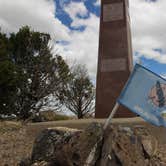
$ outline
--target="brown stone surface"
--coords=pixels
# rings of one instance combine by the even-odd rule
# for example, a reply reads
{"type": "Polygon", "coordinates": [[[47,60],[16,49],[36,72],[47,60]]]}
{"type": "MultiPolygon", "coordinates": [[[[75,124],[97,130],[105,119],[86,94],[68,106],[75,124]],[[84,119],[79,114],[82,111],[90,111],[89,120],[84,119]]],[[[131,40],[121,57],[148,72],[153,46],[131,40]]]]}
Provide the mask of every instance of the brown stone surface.
{"type": "MultiPolygon", "coordinates": [[[[164,143],[157,137],[156,133],[152,132],[152,128],[145,125],[118,125],[113,124],[108,126],[104,132],[101,124],[97,123],[91,123],[88,127],[83,130],[78,130],[67,128],[50,128],[42,131],[36,138],[33,149],[32,156],[33,157],[25,158],[20,162],[19,166],[165,166],[166,164],[166,151],[165,153],[166,144],[164,143]]],[[[163,128],[159,128],[155,127],[155,129],[162,131],[163,128]]]]}
{"type": "MultiPolygon", "coordinates": [[[[37,137],[34,143],[31,160],[31,163],[35,163],[39,166],[49,166],[53,165],[58,166],[91,166],[95,165],[96,162],[99,157],[102,144],[103,134],[103,132],[102,125],[98,123],[92,123],[84,130],[72,130],[68,128],[52,128],[43,130],[37,137]],[[46,161],[44,162],[41,161],[46,161]]],[[[21,165],[19,166],[23,166],[23,164],[21,165]]]]}
{"type": "MultiPolygon", "coordinates": [[[[96,115],[95,113],[96,118],[105,118],[109,116],[110,112],[115,104],[115,103],[129,76],[132,68],[132,48],[131,43],[130,22],[128,4],[128,0],[102,0],[101,10],[100,27],[99,49],[98,64],[97,81],[96,104],[96,115]]],[[[131,117],[135,115],[126,109],[121,107],[115,116],[118,117],[131,117]]]]}
{"type": "MultiPolygon", "coordinates": [[[[100,160],[97,162],[97,166],[164,166],[166,165],[165,160],[163,153],[165,150],[160,149],[159,145],[159,141],[154,136],[150,134],[146,127],[140,126],[139,128],[131,127],[113,126],[109,126],[106,130],[105,132],[103,144],[102,148],[102,152],[100,160]]],[[[163,147],[165,147],[164,144],[163,147]]]]}

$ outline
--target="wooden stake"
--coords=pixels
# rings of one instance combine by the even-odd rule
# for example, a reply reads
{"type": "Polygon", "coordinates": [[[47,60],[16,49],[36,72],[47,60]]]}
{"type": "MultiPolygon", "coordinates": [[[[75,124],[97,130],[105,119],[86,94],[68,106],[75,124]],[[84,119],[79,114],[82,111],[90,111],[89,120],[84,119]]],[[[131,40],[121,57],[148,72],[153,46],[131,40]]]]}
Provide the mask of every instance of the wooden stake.
{"type": "Polygon", "coordinates": [[[116,103],[112,111],[109,116],[109,117],[106,121],[103,128],[105,130],[111,122],[112,119],[116,112],[119,107],[120,104],[116,102],[116,103]]]}

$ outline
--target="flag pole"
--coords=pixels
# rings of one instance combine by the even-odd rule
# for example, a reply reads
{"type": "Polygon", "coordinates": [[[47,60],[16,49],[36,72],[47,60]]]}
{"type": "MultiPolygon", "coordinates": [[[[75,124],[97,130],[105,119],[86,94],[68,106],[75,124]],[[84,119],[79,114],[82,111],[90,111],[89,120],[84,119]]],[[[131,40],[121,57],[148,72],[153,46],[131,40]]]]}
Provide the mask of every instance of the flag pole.
{"type": "Polygon", "coordinates": [[[120,105],[117,101],[111,112],[109,116],[104,125],[103,129],[105,130],[110,123],[113,117],[118,109],[120,105]]]}
{"type": "MultiPolygon", "coordinates": [[[[111,121],[114,115],[119,107],[119,105],[120,105],[117,101],[111,112],[108,119],[106,121],[103,128],[105,130],[111,121]]],[[[95,155],[97,142],[94,147],[92,149],[89,155],[88,156],[87,160],[86,161],[86,166],[89,166],[93,159],[95,155]]]]}

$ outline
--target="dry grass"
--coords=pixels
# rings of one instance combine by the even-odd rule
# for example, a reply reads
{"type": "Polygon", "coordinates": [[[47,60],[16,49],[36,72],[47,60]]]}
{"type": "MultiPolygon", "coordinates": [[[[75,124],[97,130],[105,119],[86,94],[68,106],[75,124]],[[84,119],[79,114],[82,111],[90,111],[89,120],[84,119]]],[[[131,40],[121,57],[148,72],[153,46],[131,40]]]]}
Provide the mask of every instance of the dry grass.
{"type": "Polygon", "coordinates": [[[21,159],[22,158],[30,155],[31,149],[32,149],[33,139],[35,139],[30,136],[28,136],[26,131],[26,127],[21,125],[21,123],[15,122],[0,122],[0,166],[4,166],[5,164],[9,166],[16,166],[21,159]]]}

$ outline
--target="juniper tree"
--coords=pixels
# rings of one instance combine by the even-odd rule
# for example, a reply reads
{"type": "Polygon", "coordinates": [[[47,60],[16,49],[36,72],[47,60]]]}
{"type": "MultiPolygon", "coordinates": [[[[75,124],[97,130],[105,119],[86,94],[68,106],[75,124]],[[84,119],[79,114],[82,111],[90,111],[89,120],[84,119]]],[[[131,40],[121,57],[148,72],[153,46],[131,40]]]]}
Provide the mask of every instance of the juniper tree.
{"type": "MultiPolygon", "coordinates": [[[[9,85],[11,80],[13,85],[11,90],[8,85],[9,91],[13,91],[12,95],[3,94],[7,99],[11,95],[12,101],[10,101],[8,105],[16,106],[16,110],[15,114],[21,118],[25,119],[29,117],[32,110],[39,110],[45,102],[44,102],[51,93],[58,100],[59,94],[57,91],[61,89],[67,80],[69,76],[69,70],[68,66],[61,56],[52,54],[52,51],[49,45],[51,40],[51,38],[49,34],[42,33],[33,31],[27,26],[20,29],[17,33],[12,33],[9,38],[5,38],[6,42],[6,49],[0,49],[1,53],[6,59],[7,56],[9,60],[7,62],[3,58],[0,70],[0,79],[4,74],[5,77],[1,83],[1,92],[8,84],[3,83],[6,78],[9,85]],[[5,76],[5,71],[9,73],[5,76]],[[6,65],[3,64],[6,63],[6,65]]],[[[12,113],[13,111],[11,108],[10,110],[12,113]]],[[[1,47],[3,46],[1,43],[1,47]]]]}

